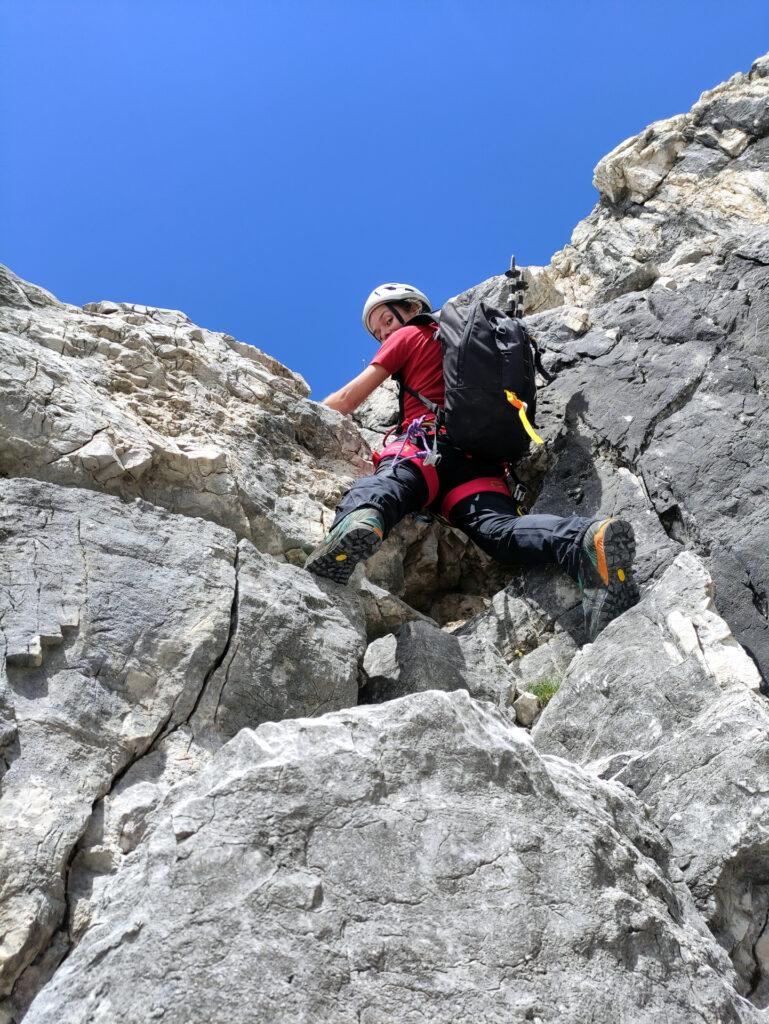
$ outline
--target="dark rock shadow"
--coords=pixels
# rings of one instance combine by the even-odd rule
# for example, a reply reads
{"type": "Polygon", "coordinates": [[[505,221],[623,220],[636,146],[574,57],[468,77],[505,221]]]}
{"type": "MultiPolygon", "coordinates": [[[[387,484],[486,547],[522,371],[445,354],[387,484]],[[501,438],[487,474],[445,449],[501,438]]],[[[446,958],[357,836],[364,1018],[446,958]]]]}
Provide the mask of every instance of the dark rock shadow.
{"type": "Polygon", "coordinates": [[[468,690],[467,675],[468,668],[462,647],[455,636],[423,622],[411,622],[402,626],[392,638],[389,646],[369,675],[361,671],[362,686],[359,693],[358,704],[374,704],[429,690],[455,691],[459,689],[468,690]]]}
{"type": "MultiPolygon", "coordinates": [[[[588,402],[582,392],[573,393],[563,411],[554,408],[545,389],[540,404],[543,423],[558,417],[560,430],[549,450],[549,464],[532,510],[536,514],[550,514],[566,517],[577,515],[592,519],[603,513],[604,483],[596,467],[594,442],[582,429],[582,414],[588,409],[588,402]]],[[[580,595],[575,582],[559,569],[545,567],[520,570],[510,587],[517,595],[533,602],[556,621],[580,647],[586,642],[580,595]]]]}

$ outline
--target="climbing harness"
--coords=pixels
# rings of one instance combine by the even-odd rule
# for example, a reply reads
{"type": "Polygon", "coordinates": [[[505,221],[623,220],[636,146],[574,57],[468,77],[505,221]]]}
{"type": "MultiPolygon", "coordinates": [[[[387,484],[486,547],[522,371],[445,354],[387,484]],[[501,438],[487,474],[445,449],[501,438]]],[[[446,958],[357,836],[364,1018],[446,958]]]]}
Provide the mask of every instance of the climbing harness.
{"type": "Polygon", "coordinates": [[[432,439],[432,447],[429,443],[430,439],[425,426],[426,415],[411,420],[403,438],[399,449],[392,463],[393,468],[406,459],[424,459],[424,466],[435,466],[440,462],[441,456],[437,449],[438,429],[434,429],[432,439]],[[413,446],[416,450],[406,456],[401,455],[407,445],[413,446]]]}
{"type": "Polygon", "coordinates": [[[509,463],[504,463],[503,467],[504,479],[509,493],[516,504],[516,511],[519,516],[527,515],[530,513],[534,496],[531,490],[518,476],[509,463]]]}
{"type": "Polygon", "coordinates": [[[385,436],[382,450],[373,454],[372,459],[376,470],[382,460],[392,458],[391,466],[395,468],[402,462],[411,462],[418,468],[425,480],[428,491],[428,498],[426,504],[430,504],[437,496],[440,484],[436,466],[441,454],[437,451],[437,439],[439,430],[428,417],[422,416],[411,421],[404,435],[399,435],[394,441],[390,441],[390,436],[398,429],[399,424],[394,425],[385,436]],[[433,434],[432,447],[430,443],[430,434],[433,434]]]}

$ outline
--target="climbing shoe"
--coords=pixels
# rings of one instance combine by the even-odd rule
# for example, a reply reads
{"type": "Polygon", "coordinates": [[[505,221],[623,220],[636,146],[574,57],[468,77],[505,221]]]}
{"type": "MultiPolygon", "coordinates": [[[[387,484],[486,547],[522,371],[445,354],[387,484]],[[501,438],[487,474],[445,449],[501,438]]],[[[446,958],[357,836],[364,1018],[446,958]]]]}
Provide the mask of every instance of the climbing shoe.
{"type": "Polygon", "coordinates": [[[332,529],[322,544],[311,553],[304,567],[309,571],[319,576],[328,578],[338,583],[346,584],[358,562],[368,559],[380,546],[383,538],[385,524],[381,514],[373,508],[365,507],[349,513],[332,529]]]}
{"type": "Polygon", "coordinates": [[[638,588],[634,578],[632,564],[635,554],[635,539],[631,524],[624,520],[610,518],[592,523],[588,528],[582,541],[579,559],[578,581],[582,596],[585,625],[588,641],[592,642],[610,621],[635,604],[639,598],[638,588]]]}

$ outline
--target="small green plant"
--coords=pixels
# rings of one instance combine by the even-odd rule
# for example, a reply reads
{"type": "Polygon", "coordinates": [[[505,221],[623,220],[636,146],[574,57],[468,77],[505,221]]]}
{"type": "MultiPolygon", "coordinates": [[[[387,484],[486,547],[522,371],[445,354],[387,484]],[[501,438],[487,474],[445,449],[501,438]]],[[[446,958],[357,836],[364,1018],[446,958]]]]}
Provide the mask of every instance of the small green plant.
{"type": "Polygon", "coordinates": [[[560,680],[554,679],[546,679],[539,682],[528,688],[530,692],[536,696],[541,702],[543,707],[547,705],[551,699],[558,691],[560,687],[560,680]]]}

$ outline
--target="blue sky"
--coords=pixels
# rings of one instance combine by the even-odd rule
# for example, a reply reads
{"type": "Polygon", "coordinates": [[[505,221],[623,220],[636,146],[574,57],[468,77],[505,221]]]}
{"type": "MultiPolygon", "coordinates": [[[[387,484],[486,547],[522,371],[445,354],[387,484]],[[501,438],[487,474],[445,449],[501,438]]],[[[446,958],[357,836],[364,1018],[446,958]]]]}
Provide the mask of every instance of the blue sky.
{"type": "Polygon", "coordinates": [[[374,350],[359,321],[362,303],[373,286],[390,279],[414,282],[438,304],[451,295],[504,269],[513,251],[521,263],[546,263],[596,202],[591,170],[603,154],[650,122],[688,109],[700,94],[769,51],[769,3],[763,2],[555,0],[527,4],[498,0],[217,0],[0,0],[0,262],[74,304],[105,298],[183,309],[195,322],[256,344],[306,376],[318,400],[361,370],[374,350]]]}

